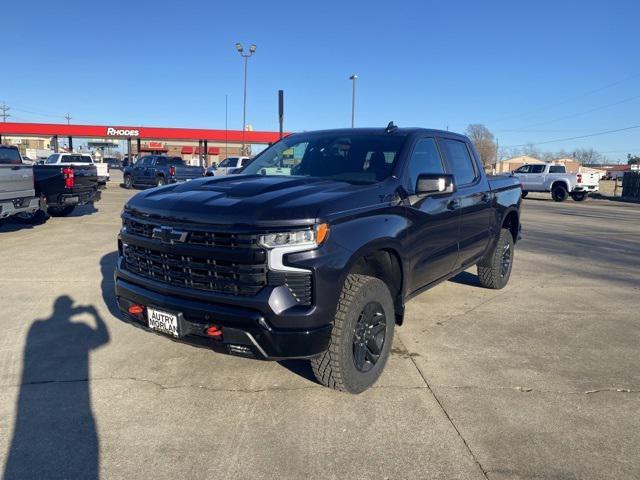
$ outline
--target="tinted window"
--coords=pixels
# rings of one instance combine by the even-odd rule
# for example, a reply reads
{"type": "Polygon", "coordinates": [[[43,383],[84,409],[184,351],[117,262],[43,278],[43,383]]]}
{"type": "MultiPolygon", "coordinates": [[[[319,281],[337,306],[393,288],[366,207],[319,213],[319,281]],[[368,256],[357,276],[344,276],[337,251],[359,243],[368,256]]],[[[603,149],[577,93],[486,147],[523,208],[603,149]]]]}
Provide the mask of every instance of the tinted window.
{"type": "Polygon", "coordinates": [[[21,164],[21,158],[18,150],[13,148],[0,147],[0,164],[21,164]]]}
{"type": "Polygon", "coordinates": [[[153,164],[153,159],[155,158],[151,156],[147,156],[139,159],[136,165],[145,166],[149,166],[153,164]]]}
{"type": "Polygon", "coordinates": [[[566,169],[565,166],[561,165],[551,165],[549,169],[549,173],[566,173],[566,169]]]}
{"type": "Polygon", "coordinates": [[[62,155],[60,158],[60,163],[92,163],[91,158],[87,156],[77,155],[62,155]]]}
{"type": "Polygon", "coordinates": [[[404,135],[370,134],[353,133],[349,131],[342,133],[301,133],[284,138],[261,153],[248,164],[242,172],[246,174],[310,176],[357,184],[366,184],[375,183],[389,177],[394,163],[387,162],[387,157],[395,159],[403,147],[406,139],[404,135]],[[292,167],[290,160],[293,151],[300,162],[292,167]]]}
{"type": "Polygon", "coordinates": [[[235,167],[238,159],[238,157],[228,157],[221,162],[219,166],[224,168],[227,167],[235,167]]]}
{"type": "Polygon", "coordinates": [[[530,173],[544,173],[545,167],[545,165],[531,165],[530,168],[530,173]]]}
{"type": "Polygon", "coordinates": [[[246,158],[248,159],[242,159],[241,162],[241,166],[243,167],[249,163],[250,159],[246,158]]]}
{"type": "Polygon", "coordinates": [[[53,154],[48,157],[46,161],[47,164],[54,164],[57,162],[58,156],[57,154],[53,154]]]}
{"type": "Polygon", "coordinates": [[[185,165],[185,164],[182,158],[178,157],[173,157],[170,159],[170,163],[173,165],[185,165]]]}
{"type": "Polygon", "coordinates": [[[530,167],[529,165],[525,165],[521,167],[520,167],[513,172],[518,173],[520,174],[523,173],[529,173],[530,169],[530,167]]]}
{"type": "Polygon", "coordinates": [[[167,164],[167,159],[163,158],[159,158],[157,159],[156,160],[156,166],[166,166],[167,164]]]}
{"type": "Polygon", "coordinates": [[[468,184],[474,181],[476,177],[476,170],[468,149],[466,143],[461,141],[449,139],[440,139],[446,157],[455,179],[457,185],[461,185],[468,184]]]}
{"type": "Polygon", "coordinates": [[[417,180],[419,174],[431,174],[444,173],[444,169],[434,138],[425,138],[418,141],[411,155],[409,162],[405,186],[408,192],[414,193],[417,180]]]}

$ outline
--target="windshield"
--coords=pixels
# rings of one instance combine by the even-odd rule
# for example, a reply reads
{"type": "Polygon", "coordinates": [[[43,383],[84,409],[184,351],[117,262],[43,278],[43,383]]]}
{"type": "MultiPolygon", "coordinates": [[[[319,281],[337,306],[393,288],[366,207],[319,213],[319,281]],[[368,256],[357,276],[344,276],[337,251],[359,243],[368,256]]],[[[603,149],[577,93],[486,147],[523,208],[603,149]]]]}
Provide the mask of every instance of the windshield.
{"type": "Polygon", "coordinates": [[[22,164],[20,155],[18,150],[14,148],[0,147],[0,164],[18,164],[16,165],[22,164]]]}
{"type": "Polygon", "coordinates": [[[311,133],[293,135],[278,142],[263,152],[240,173],[245,174],[310,176],[337,180],[357,184],[366,184],[379,182],[390,176],[395,162],[405,142],[406,136],[384,134],[376,135],[340,133],[311,133]]]}
{"type": "Polygon", "coordinates": [[[170,160],[170,164],[173,165],[180,165],[184,166],[185,164],[185,163],[182,158],[178,157],[172,157],[170,160]]]}

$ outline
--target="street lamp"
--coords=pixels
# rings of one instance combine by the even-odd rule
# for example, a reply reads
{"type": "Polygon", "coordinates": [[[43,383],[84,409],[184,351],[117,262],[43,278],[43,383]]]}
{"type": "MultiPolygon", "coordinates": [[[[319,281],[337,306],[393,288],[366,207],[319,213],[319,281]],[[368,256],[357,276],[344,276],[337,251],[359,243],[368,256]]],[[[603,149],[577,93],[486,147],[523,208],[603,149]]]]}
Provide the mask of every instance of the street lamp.
{"type": "Polygon", "coordinates": [[[352,82],[352,113],[351,124],[351,128],[355,128],[355,103],[356,83],[356,79],[358,78],[357,74],[353,74],[348,78],[353,81],[352,82]]]}
{"type": "Polygon", "coordinates": [[[247,69],[248,59],[255,53],[256,49],[256,45],[254,44],[250,45],[248,53],[244,53],[243,47],[240,43],[236,43],[235,46],[238,52],[244,59],[244,87],[243,110],[243,124],[242,128],[243,132],[242,137],[242,151],[244,155],[246,146],[245,141],[246,119],[247,90],[247,69]]]}

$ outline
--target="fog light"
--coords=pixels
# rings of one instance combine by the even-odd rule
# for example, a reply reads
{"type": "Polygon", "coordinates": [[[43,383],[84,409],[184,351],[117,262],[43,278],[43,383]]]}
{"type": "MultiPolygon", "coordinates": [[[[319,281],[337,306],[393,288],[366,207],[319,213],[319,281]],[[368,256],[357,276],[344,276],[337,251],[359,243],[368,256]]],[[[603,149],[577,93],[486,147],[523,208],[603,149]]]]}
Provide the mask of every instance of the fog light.
{"type": "Polygon", "coordinates": [[[128,313],[132,315],[137,316],[141,315],[144,311],[144,307],[140,305],[134,304],[128,308],[128,313]]]}

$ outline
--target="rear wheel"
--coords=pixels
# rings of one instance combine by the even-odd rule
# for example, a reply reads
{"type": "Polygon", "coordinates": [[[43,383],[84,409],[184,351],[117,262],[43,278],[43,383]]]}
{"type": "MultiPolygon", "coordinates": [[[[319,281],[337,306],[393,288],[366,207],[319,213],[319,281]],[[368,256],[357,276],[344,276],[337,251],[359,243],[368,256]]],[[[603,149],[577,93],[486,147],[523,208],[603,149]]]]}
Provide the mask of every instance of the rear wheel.
{"type": "Polygon", "coordinates": [[[572,193],[571,194],[571,198],[575,201],[583,201],[587,199],[589,197],[588,196],[587,192],[574,192],[572,193]]]}
{"type": "Polygon", "coordinates": [[[75,206],[71,205],[73,206],[57,207],[49,207],[48,212],[51,216],[56,217],[63,217],[68,215],[74,211],[75,207],[75,206]]]}
{"type": "Polygon", "coordinates": [[[160,175],[156,177],[156,186],[162,186],[166,184],[166,181],[164,177],[160,175]]]}
{"type": "Polygon", "coordinates": [[[386,284],[380,279],[364,275],[350,274],[345,281],[338,303],[329,347],[323,354],[311,360],[312,369],[318,381],[327,387],[351,393],[360,393],[375,383],[384,369],[392,344],[395,321],[395,315],[392,297],[386,284]]]}
{"type": "Polygon", "coordinates": [[[504,288],[508,283],[513,265],[514,241],[510,230],[506,228],[502,228],[500,232],[500,236],[494,250],[477,265],[480,284],[485,288],[500,289],[504,288]]]}
{"type": "Polygon", "coordinates": [[[17,223],[34,225],[44,223],[45,219],[46,219],[46,215],[44,211],[40,209],[33,212],[25,212],[17,214],[13,218],[17,223]]]}
{"type": "Polygon", "coordinates": [[[128,189],[130,189],[133,187],[133,183],[131,175],[125,175],[124,178],[124,187],[128,189]]]}
{"type": "Polygon", "coordinates": [[[558,202],[562,202],[566,200],[568,196],[568,192],[565,186],[561,184],[553,187],[552,192],[552,197],[554,201],[558,202]]]}

